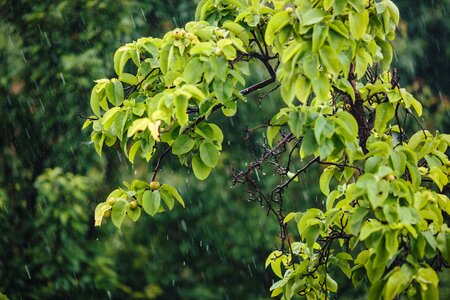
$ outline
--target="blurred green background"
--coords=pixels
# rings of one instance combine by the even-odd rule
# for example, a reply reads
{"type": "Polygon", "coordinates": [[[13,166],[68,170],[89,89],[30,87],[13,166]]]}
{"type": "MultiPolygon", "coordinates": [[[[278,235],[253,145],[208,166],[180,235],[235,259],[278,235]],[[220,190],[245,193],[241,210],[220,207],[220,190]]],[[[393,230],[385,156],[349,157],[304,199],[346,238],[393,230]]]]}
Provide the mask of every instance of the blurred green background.
{"type": "MultiPolygon", "coordinates": [[[[232,119],[212,119],[225,128],[224,152],[220,164],[209,179],[200,183],[184,168],[177,167],[177,160],[172,160],[164,167],[161,180],[178,186],[187,203],[187,209],[175,209],[173,213],[143,218],[136,224],[126,224],[119,232],[110,224],[94,229],[93,212],[96,204],[125,179],[139,178],[149,180],[152,166],[139,162],[132,167],[118,149],[107,149],[101,158],[95,153],[87,132],[81,132],[81,126],[89,112],[89,94],[95,78],[113,77],[112,58],[116,48],[141,36],[162,36],[164,32],[193,19],[195,2],[186,0],[108,1],[86,0],[74,1],[30,0],[0,1],[0,298],[19,299],[268,299],[273,274],[264,270],[264,260],[277,243],[277,224],[258,203],[248,201],[245,189],[238,186],[231,188],[232,167],[242,168],[260,154],[261,131],[244,140],[244,130],[268,121],[281,102],[276,92],[259,104],[256,94],[232,119]]],[[[450,0],[431,1],[397,0],[403,19],[398,29],[394,66],[398,66],[402,85],[410,88],[427,109],[423,122],[429,129],[449,132],[450,118],[450,78],[447,74],[450,60],[450,21],[448,15],[450,0]]],[[[312,205],[322,205],[317,185],[318,174],[300,178],[299,184],[289,191],[289,210],[301,211],[312,205]]],[[[277,180],[269,167],[259,172],[262,185],[269,187],[277,180]]],[[[355,297],[356,291],[343,279],[338,298],[355,297]]],[[[443,300],[449,293],[447,275],[443,274],[441,293],[443,300]]],[[[255,75],[252,81],[266,79],[255,75]]]]}

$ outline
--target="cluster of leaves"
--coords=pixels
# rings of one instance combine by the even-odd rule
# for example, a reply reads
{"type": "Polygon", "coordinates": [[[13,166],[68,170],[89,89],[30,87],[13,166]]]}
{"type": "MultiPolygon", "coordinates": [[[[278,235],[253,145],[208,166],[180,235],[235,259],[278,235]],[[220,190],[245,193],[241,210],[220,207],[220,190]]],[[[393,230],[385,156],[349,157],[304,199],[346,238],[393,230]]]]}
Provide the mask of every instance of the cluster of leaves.
{"type": "MultiPolygon", "coordinates": [[[[450,231],[444,221],[444,216],[450,213],[450,201],[443,191],[449,183],[449,160],[446,152],[450,142],[450,136],[421,130],[413,134],[404,124],[408,118],[418,122],[416,115],[422,116],[422,104],[400,86],[397,71],[388,72],[393,54],[389,40],[393,40],[399,19],[398,9],[391,0],[231,1],[204,0],[199,3],[196,14],[198,21],[167,33],[163,39],[145,38],[119,48],[114,56],[114,64],[118,79],[101,79],[93,89],[90,103],[94,115],[87,120],[85,127],[92,125],[92,141],[100,154],[103,145],[112,146],[119,140],[123,151],[132,162],[137,152],[148,160],[161,148],[152,179],[156,178],[162,159],[170,152],[177,156],[181,164],[191,166],[196,177],[202,181],[218,163],[223,137],[220,127],[206,121],[212,112],[221,109],[225,116],[234,116],[239,99],[244,100],[244,96],[277,81],[285,107],[279,109],[267,127],[267,142],[272,149],[238,176],[236,181],[250,184],[256,189],[252,193],[269,207],[280,223],[282,245],[269,256],[266,263],[280,279],[271,287],[272,295],[290,299],[296,295],[304,295],[309,299],[326,298],[339,287],[330,274],[330,268],[337,267],[357,285],[367,279],[371,282],[370,299],[393,299],[404,292],[413,297],[437,299],[438,270],[449,263],[450,231]],[[327,199],[324,209],[312,208],[303,213],[292,213],[285,216],[283,210],[283,192],[293,180],[315,163],[325,165],[319,182],[321,190],[327,199]],[[281,184],[266,198],[249,175],[271,157],[280,155],[295,141],[288,158],[301,161],[312,156],[311,161],[292,174],[289,169],[281,171],[281,184]],[[241,90],[236,88],[246,84],[242,75],[248,75],[246,63],[253,59],[262,62],[271,78],[241,90]],[[302,241],[292,241],[287,228],[289,222],[295,222],[302,241]],[[298,146],[298,156],[292,154],[298,146]]],[[[151,192],[147,183],[137,180],[125,190],[117,189],[109,196],[121,200],[99,203],[96,212],[97,226],[107,211],[112,210],[114,225],[119,226],[126,214],[135,221],[137,212],[128,209],[130,201],[137,201],[151,216],[162,210],[161,197],[169,208],[172,203],[155,191],[151,192]]]]}
{"type": "Polygon", "coordinates": [[[32,242],[40,249],[46,250],[33,254],[31,263],[27,270],[31,276],[43,284],[40,294],[50,296],[56,294],[62,294],[73,286],[89,286],[92,279],[91,274],[95,269],[102,268],[104,272],[98,272],[95,279],[99,285],[105,281],[110,283],[116,281],[116,275],[111,268],[110,262],[96,255],[96,250],[86,238],[91,227],[88,221],[90,216],[85,214],[85,210],[89,205],[89,195],[93,192],[95,185],[92,178],[63,172],[61,168],[48,169],[35,180],[34,187],[38,192],[37,211],[34,221],[37,234],[33,238],[32,242]],[[52,278],[51,282],[48,278],[52,278]]]}
{"type": "MultiPolygon", "coordinates": [[[[205,179],[218,161],[219,153],[222,147],[223,135],[221,129],[216,124],[203,122],[194,127],[189,124],[190,111],[198,113],[204,119],[220,107],[226,116],[233,116],[236,111],[236,98],[243,98],[236,86],[246,84],[240,74],[243,72],[236,63],[232,69],[228,68],[228,62],[237,60],[237,51],[245,52],[242,41],[236,37],[234,32],[241,34],[246,31],[235,23],[228,23],[228,27],[234,30],[219,29],[204,22],[192,23],[186,24],[186,29],[177,29],[165,35],[163,39],[143,38],[134,43],[119,48],[114,56],[114,64],[118,79],[103,79],[98,81],[91,94],[91,107],[95,115],[87,119],[84,128],[92,124],[93,130],[91,138],[99,155],[104,144],[111,147],[118,139],[125,154],[132,163],[138,152],[149,161],[156,150],[154,142],[160,142],[168,145],[166,152],[170,150],[179,157],[180,163],[185,164],[191,162],[194,173],[199,179],[205,179]],[[133,62],[137,75],[124,72],[128,62],[133,62]],[[124,90],[130,90],[125,100],[124,90]]],[[[140,194],[144,193],[145,186],[140,185],[140,194]]]]}
{"type": "Polygon", "coordinates": [[[108,168],[119,168],[113,160],[101,161],[80,133],[79,128],[84,121],[79,115],[85,115],[88,109],[80,100],[91,91],[92,80],[110,73],[111,64],[105,62],[109,54],[125,41],[136,38],[150,29],[160,28],[161,18],[170,26],[173,12],[188,14],[189,1],[172,1],[168,3],[152,0],[142,4],[138,1],[123,1],[105,2],[94,0],[70,1],[40,1],[21,0],[13,2],[0,0],[0,67],[2,74],[0,81],[0,92],[3,96],[0,104],[0,213],[0,290],[13,299],[44,299],[69,297],[79,299],[90,297],[103,298],[108,291],[116,291],[117,276],[113,262],[113,255],[105,255],[106,244],[96,239],[103,234],[92,231],[93,225],[87,213],[96,202],[97,196],[106,194],[112,189],[111,184],[116,180],[113,173],[105,181],[102,172],[108,168]],[[71,185],[71,179],[99,183],[103,190],[71,185]],[[45,177],[52,190],[39,190],[47,186],[36,181],[45,177]],[[53,174],[58,166],[64,170],[59,175],[53,174]],[[152,9],[158,9],[158,18],[153,15],[152,9]],[[48,199],[55,196],[59,198],[49,203],[48,199]],[[47,167],[55,170],[47,173],[47,167]]]}
{"type": "Polygon", "coordinates": [[[121,189],[117,189],[110,193],[106,202],[101,203],[96,207],[95,216],[95,225],[100,226],[104,216],[111,217],[113,224],[119,228],[127,215],[134,223],[138,220],[141,214],[142,209],[148,214],[152,216],[158,213],[173,209],[176,200],[184,207],[185,203],[176,189],[168,184],[164,184],[160,186],[156,181],[149,184],[143,181],[138,180],[134,180],[131,184],[125,183],[127,190],[121,189]]]}

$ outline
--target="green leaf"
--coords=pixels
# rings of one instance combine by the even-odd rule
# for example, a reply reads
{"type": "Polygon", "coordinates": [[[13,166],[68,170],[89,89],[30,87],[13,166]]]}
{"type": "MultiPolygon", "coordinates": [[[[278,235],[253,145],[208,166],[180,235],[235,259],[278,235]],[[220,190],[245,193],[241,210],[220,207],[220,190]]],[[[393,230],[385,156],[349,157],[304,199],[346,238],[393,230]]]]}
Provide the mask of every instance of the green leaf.
{"type": "Polygon", "coordinates": [[[187,135],[179,135],[175,140],[172,146],[172,153],[176,155],[181,155],[187,153],[192,150],[195,144],[195,141],[187,135]]]}
{"type": "Polygon", "coordinates": [[[368,300],[380,300],[384,289],[383,286],[384,288],[385,281],[383,280],[379,280],[374,283],[373,283],[369,289],[368,298],[368,300]]]}
{"type": "Polygon", "coordinates": [[[336,281],[328,274],[327,273],[326,281],[328,290],[331,292],[336,293],[338,289],[338,285],[336,281]]]}
{"type": "Polygon", "coordinates": [[[298,76],[295,83],[295,94],[301,103],[306,104],[309,96],[311,92],[311,81],[307,78],[303,76],[298,76]]]}
{"type": "Polygon", "coordinates": [[[393,151],[390,156],[390,157],[392,164],[393,169],[395,172],[395,174],[397,177],[401,177],[405,171],[406,167],[407,159],[406,155],[402,152],[397,151],[393,151]]]}
{"type": "Polygon", "coordinates": [[[94,145],[94,147],[99,156],[101,156],[102,150],[103,145],[105,140],[105,135],[100,132],[95,132],[94,130],[91,135],[91,140],[93,141],[94,145]]]}
{"type": "Polygon", "coordinates": [[[129,218],[134,222],[135,222],[140,218],[141,212],[142,211],[140,207],[136,207],[135,209],[131,209],[129,205],[128,205],[126,209],[126,212],[129,218]]]}
{"type": "Polygon", "coordinates": [[[112,79],[110,83],[107,84],[105,89],[106,91],[107,98],[109,99],[110,103],[116,106],[120,106],[122,103],[124,99],[124,92],[122,84],[119,80],[115,79],[112,79]]]}
{"type": "Polygon", "coordinates": [[[81,130],[83,130],[90,126],[93,122],[93,119],[95,119],[95,116],[90,116],[84,123],[81,130]]]}
{"type": "Polygon", "coordinates": [[[172,210],[174,206],[174,198],[171,193],[167,190],[165,189],[161,189],[161,188],[159,189],[161,196],[161,197],[164,202],[167,206],[169,210],[172,210]]]}
{"type": "Polygon", "coordinates": [[[184,126],[188,121],[187,109],[188,107],[188,99],[185,95],[181,94],[177,94],[179,95],[176,95],[174,100],[175,104],[175,110],[176,108],[175,115],[177,120],[180,125],[180,126],[184,126]]]}
{"type": "Polygon", "coordinates": [[[159,191],[152,191],[148,190],[144,192],[142,200],[143,202],[143,208],[146,213],[152,216],[154,216],[158,211],[160,207],[160,203],[161,199],[159,191]]]}
{"type": "Polygon", "coordinates": [[[114,57],[114,67],[116,74],[120,76],[122,73],[126,63],[131,57],[130,52],[131,48],[127,45],[121,47],[115,52],[114,57]]]}
{"type": "Polygon", "coordinates": [[[388,71],[390,67],[393,57],[393,50],[391,44],[387,42],[384,40],[378,38],[376,39],[377,45],[381,48],[381,52],[383,56],[382,63],[382,68],[384,71],[388,71]]]}
{"type": "Polygon", "coordinates": [[[308,247],[312,247],[321,233],[322,231],[319,222],[321,221],[315,218],[313,220],[309,220],[314,224],[306,226],[308,227],[307,228],[304,238],[305,236],[306,243],[308,247]]]}
{"type": "Polygon", "coordinates": [[[303,134],[303,127],[305,124],[306,120],[302,113],[297,111],[293,111],[289,113],[288,122],[289,128],[294,136],[298,138],[303,134]]]}
{"type": "Polygon", "coordinates": [[[279,258],[272,260],[270,265],[271,265],[272,270],[274,273],[276,275],[281,278],[283,277],[282,275],[281,266],[282,260],[280,256],[279,258]]]}
{"type": "Polygon", "coordinates": [[[303,16],[303,21],[302,25],[305,26],[307,26],[315,24],[323,20],[326,15],[327,15],[324,11],[320,9],[315,8],[307,11],[303,16]]]}
{"type": "Polygon", "coordinates": [[[422,232],[422,234],[425,238],[425,239],[430,246],[433,250],[436,250],[438,244],[437,243],[436,239],[433,235],[429,230],[422,232]]]}
{"type": "Polygon", "coordinates": [[[103,125],[105,130],[109,130],[113,123],[115,119],[115,115],[121,110],[119,107],[113,107],[105,113],[103,117],[102,122],[103,125]]]}
{"type": "Polygon", "coordinates": [[[220,144],[223,142],[224,136],[222,131],[219,126],[216,125],[212,123],[208,123],[208,125],[213,131],[212,139],[220,144]]]}
{"type": "Polygon", "coordinates": [[[330,192],[329,184],[335,172],[335,168],[326,168],[322,173],[319,181],[320,189],[325,196],[328,196],[330,192]]]}
{"type": "Polygon", "coordinates": [[[311,208],[306,211],[300,219],[297,224],[297,228],[300,235],[302,239],[305,239],[308,229],[308,224],[313,226],[313,222],[317,224],[317,221],[321,221],[320,220],[316,218],[323,213],[322,212],[321,210],[316,208],[311,208]],[[316,221],[311,222],[312,219],[316,219],[316,221]]]}
{"type": "Polygon", "coordinates": [[[165,184],[163,184],[160,188],[161,190],[165,190],[169,192],[184,208],[185,206],[185,205],[184,201],[176,189],[176,188],[173,187],[169,185],[165,184]]]}
{"type": "Polygon", "coordinates": [[[441,191],[442,191],[444,187],[448,184],[449,181],[449,177],[442,171],[442,169],[436,166],[432,166],[428,175],[431,178],[441,191]]]}
{"type": "Polygon", "coordinates": [[[206,141],[201,144],[199,149],[200,153],[200,157],[201,159],[207,166],[212,168],[216,166],[218,161],[219,153],[219,152],[216,146],[211,142],[206,141]]]}
{"type": "Polygon", "coordinates": [[[281,11],[272,16],[267,26],[265,34],[265,40],[268,45],[272,45],[276,37],[276,33],[282,29],[284,27],[289,24],[289,23],[291,19],[290,14],[286,11],[281,11]]]}
{"type": "Polygon", "coordinates": [[[334,123],[321,115],[315,120],[314,131],[315,137],[318,142],[320,146],[324,139],[329,138],[334,134],[335,128],[334,123]]]}
{"type": "Polygon", "coordinates": [[[127,135],[129,137],[133,136],[135,133],[144,131],[145,130],[146,130],[151,122],[150,121],[148,118],[142,118],[134,121],[130,127],[129,127],[127,135]]]}
{"type": "Polygon", "coordinates": [[[349,29],[345,26],[343,22],[338,19],[339,20],[334,20],[334,21],[329,23],[329,26],[332,30],[340,35],[346,39],[349,39],[349,29]]]}
{"type": "Polygon", "coordinates": [[[324,0],[323,7],[324,5],[325,10],[327,10],[327,11],[334,5],[335,1],[336,0],[324,0]]]}
{"type": "Polygon", "coordinates": [[[355,141],[357,137],[358,133],[358,127],[356,119],[348,112],[346,111],[341,111],[336,114],[336,116],[335,123],[338,125],[341,130],[342,134],[347,141],[355,141]]]}
{"type": "Polygon", "coordinates": [[[367,194],[369,201],[373,208],[377,208],[380,204],[380,200],[378,197],[378,183],[375,176],[372,174],[367,174],[367,173],[358,178],[358,180],[356,184],[357,189],[364,194],[367,194]]]}
{"type": "Polygon", "coordinates": [[[369,208],[367,207],[358,207],[354,213],[351,219],[351,225],[352,233],[356,235],[357,234],[359,234],[362,225],[365,220],[366,215],[369,213],[369,208]]]}
{"type": "Polygon", "coordinates": [[[95,86],[92,90],[90,100],[90,104],[92,112],[98,117],[101,117],[100,106],[100,102],[102,99],[104,94],[104,90],[100,91],[102,92],[97,92],[97,91],[95,86]]]}
{"type": "Polygon", "coordinates": [[[318,78],[314,80],[314,84],[312,85],[314,93],[315,93],[318,99],[322,102],[323,102],[327,100],[330,93],[331,86],[329,81],[327,77],[323,74],[321,74],[318,78]]]}
{"type": "Polygon", "coordinates": [[[329,28],[324,26],[320,24],[316,24],[313,29],[312,44],[312,50],[313,54],[318,54],[319,49],[322,47],[327,37],[329,28]]]}
{"type": "Polygon", "coordinates": [[[326,45],[321,48],[319,53],[322,64],[327,68],[328,72],[329,72],[334,75],[338,75],[340,71],[340,67],[339,58],[335,50],[330,46],[326,45]]]}
{"type": "Polygon", "coordinates": [[[126,213],[126,209],[128,205],[128,201],[127,201],[123,199],[118,199],[114,205],[112,209],[111,216],[112,221],[115,226],[120,229],[122,223],[125,217],[126,213]]]}
{"type": "Polygon", "coordinates": [[[349,14],[349,22],[350,32],[353,37],[357,39],[361,39],[362,37],[366,32],[369,22],[369,14],[368,10],[364,9],[360,12],[357,12],[349,14]]]}
{"type": "Polygon", "coordinates": [[[283,224],[285,224],[292,220],[293,219],[297,216],[297,213],[293,212],[289,213],[288,216],[287,214],[283,220],[283,224]]]}
{"type": "MultiPolygon", "coordinates": [[[[319,62],[318,57],[319,56],[310,54],[310,55],[305,56],[303,60],[303,67],[305,75],[310,79],[313,80],[317,79],[320,75],[319,68],[319,62]]],[[[317,85],[315,84],[314,83],[313,88],[317,85]]]]}
{"type": "Polygon", "coordinates": [[[228,70],[229,66],[228,67],[228,62],[224,56],[218,57],[214,57],[213,55],[210,59],[210,63],[214,71],[215,77],[220,80],[220,81],[225,82],[228,74],[228,70]]]}
{"type": "Polygon", "coordinates": [[[121,73],[118,78],[120,81],[126,83],[130,85],[138,85],[139,83],[139,82],[136,76],[133,75],[128,73],[121,73]]]}
{"type": "Polygon", "coordinates": [[[192,167],[194,174],[195,175],[197,179],[202,180],[206,179],[209,175],[211,171],[212,168],[209,167],[201,160],[200,155],[195,155],[192,160],[192,167]]]}
{"type": "Polygon", "coordinates": [[[395,110],[392,104],[388,102],[386,102],[379,104],[376,108],[376,113],[374,125],[374,129],[380,134],[384,132],[389,121],[393,118],[395,114],[395,110]]]}
{"type": "Polygon", "coordinates": [[[183,77],[186,81],[187,83],[194,84],[200,81],[201,78],[203,73],[203,62],[197,57],[193,57],[187,64],[183,72],[183,77]]]}
{"type": "Polygon", "coordinates": [[[135,142],[130,149],[130,150],[128,154],[128,158],[131,163],[134,163],[134,159],[137,152],[141,147],[142,140],[139,140],[135,142]]]}
{"type": "Polygon", "coordinates": [[[384,290],[384,299],[393,299],[400,294],[408,287],[412,280],[414,274],[410,271],[410,269],[406,264],[401,267],[396,267],[390,275],[387,280],[384,290]]]}
{"type": "Polygon", "coordinates": [[[317,151],[318,147],[317,141],[316,141],[314,133],[311,129],[310,131],[307,131],[303,139],[302,144],[300,151],[300,154],[301,158],[313,154],[317,151]]]}
{"type": "Polygon", "coordinates": [[[371,235],[376,232],[380,231],[384,229],[384,227],[379,221],[375,220],[372,220],[367,222],[362,226],[359,239],[363,241],[365,240],[371,235]]]}
{"type": "Polygon", "coordinates": [[[398,7],[391,1],[384,1],[384,3],[386,3],[388,9],[390,14],[390,16],[396,25],[398,25],[400,19],[400,15],[398,7]]]}

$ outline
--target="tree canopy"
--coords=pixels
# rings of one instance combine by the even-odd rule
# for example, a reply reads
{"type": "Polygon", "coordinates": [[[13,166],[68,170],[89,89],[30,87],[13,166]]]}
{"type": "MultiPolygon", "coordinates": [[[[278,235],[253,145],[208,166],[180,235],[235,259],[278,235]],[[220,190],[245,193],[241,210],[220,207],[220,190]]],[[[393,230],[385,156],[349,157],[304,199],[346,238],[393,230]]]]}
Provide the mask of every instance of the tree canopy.
{"type": "Polygon", "coordinates": [[[91,115],[82,128],[92,128],[91,139],[99,155],[105,147],[119,146],[132,163],[139,155],[152,164],[154,169],[151,178],[136,179],[113,191],[95,209],[95,224],[99,226],[108,215],[119,229],[126,217],[136,222],[144,212],[152,216],[186,205],[174,184],[157,180],[161,169],[170,154],[176,156],[180,164],[191,169],[198,180],[206,180],[220,162],[224,139],[222,127],[211,121],[218,114],[231,119],[251,94],[266,87],[271,87],[260,99],[262,106],[271,101],[276,108],[269,122],[251,130],[266,129],[262,154],[243,169],[235,169],[232,183],[246,186],[251,199],[263,205],[279,224],[278,247],[268,256],[265,266],[270,268],[278,279],[270,289],[273,295],[288,299],[300,294],[311,299],[325,299],[338,291],[338,283],[330,270],[338,269],[357,285],[369,281],[369,299],[392,299],[406,293],[411,298],[438,299],[438,271],[450,262],[449,230],[444,218],[450,211],[450,203],[445,191],[449,181],[450,163],[447,154],[450,135],[428,131],[421,126],[422,104],[401,85],[397,68],[390,69],[393,53],[391,44],[400,20],[398,7],[390,0],[374,1],[368,0],[258,1],[230,0],[224,1],[202,0],[197,7],[194,21],[166,33],[163,38],[144,37],[120,47],[114,54],[115,78],[97,80],[90,97],[91,115]],[[320,176],[317,180],[324,202],[303,212],[286,212],[286,204],[302,200],[300,195],[290,195],[288,191],[299,177],[315,168],[319,167],[320,176]],[[271,187],[260,185],[257,172],[269,164],[277,180],[271,187]],[[251,64],[259,64],[266,74],[266,79],[250,84],[251,64]],[[279,91],[280,101],[271,95],[279,91]]]}

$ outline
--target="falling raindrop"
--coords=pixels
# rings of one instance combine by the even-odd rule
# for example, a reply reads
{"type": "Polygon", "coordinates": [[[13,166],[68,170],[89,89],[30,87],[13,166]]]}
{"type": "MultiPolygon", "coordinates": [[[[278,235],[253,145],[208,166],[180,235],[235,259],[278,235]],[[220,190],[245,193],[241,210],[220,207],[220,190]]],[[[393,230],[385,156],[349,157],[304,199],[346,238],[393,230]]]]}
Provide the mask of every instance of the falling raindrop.
{"type": "Polygon", "coordinates": [[[134,28],[136,28],[136,24],[134,19],[132,15],[130,13],[130,17],[132,21],[134,28]]]}
{"type": "Polygon", "coordinates": [[[187,232],[187,225],[185,221],[183,220],[181,220],[181,226],[183,231],[187,232]]]}
{"type": "Polygon", "coordinates": [[[59,74],[63,83],[64,86],[66,83],[62,72],[59,73],[59,74]]]}
{"type": "Polygon", "coordinates": [[[25,265],[25,269],[29,279],[31,279],[31,276],[27,265],[25,265]]]}
{"type": "Polygon", "coordinates": [[[10,34],[9,36],[9,40],[12,48],[14,48],[14,45],[10,34]]]}
{"type": "Polygon", "coordinates": [[[48,46],[51,47],[51,43],[48,37],[48,36],[47,32],[44,32],[44,36],[46,40],[48,46]]]}
{"type": "Polygon", "coordinates": [[[257,169],[255,167],[255,171],[256,175],[258,181],[260,181],[259,173],[257,169]]]}
{"type": "Polygon", "coordinates": [[[249,271],[251,277],[253,277],[253,273],[252,272],[249,264],[247,264],[247,267],[249,271]]]}
{"type": "Polygon", "coordinates": [[[27,63],[27,61],[24,54],[22,49],[21,48],[20,52],[25,63],[27,63]]]}
{"type": "Polygon", "coordinates": [[[28,139],[31,139],[31,137],[27,128],[25,128],[25,129],[28,139]]]}
{"type": "Polygon", "coordinates": [[[143,9],[141,7],[141,12],[145,22],[147,22],[147,20],[143,9]]]}

